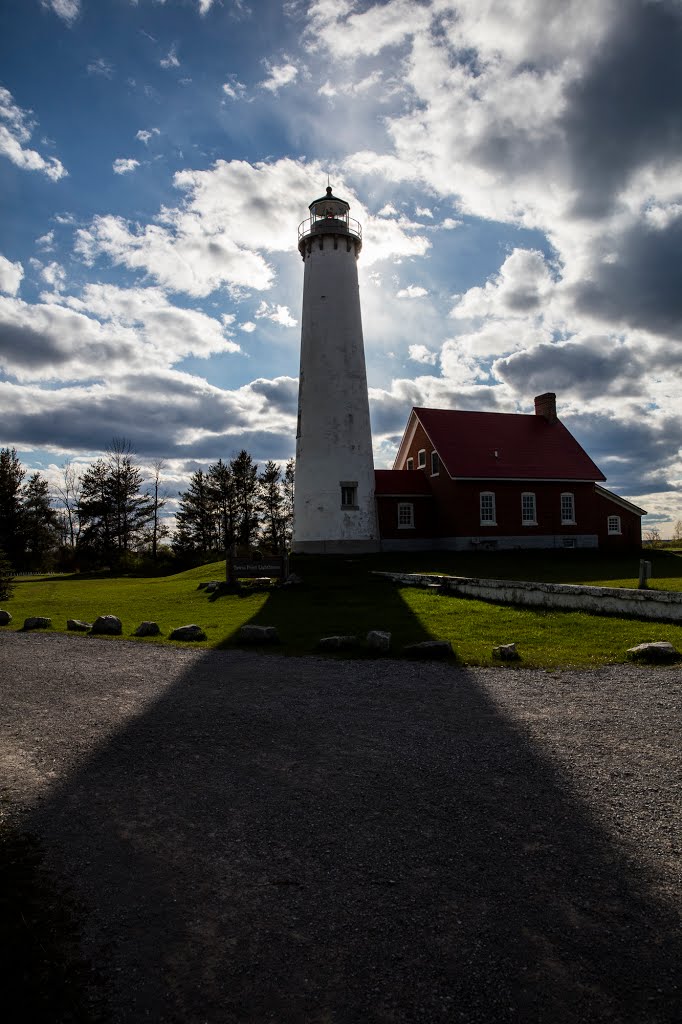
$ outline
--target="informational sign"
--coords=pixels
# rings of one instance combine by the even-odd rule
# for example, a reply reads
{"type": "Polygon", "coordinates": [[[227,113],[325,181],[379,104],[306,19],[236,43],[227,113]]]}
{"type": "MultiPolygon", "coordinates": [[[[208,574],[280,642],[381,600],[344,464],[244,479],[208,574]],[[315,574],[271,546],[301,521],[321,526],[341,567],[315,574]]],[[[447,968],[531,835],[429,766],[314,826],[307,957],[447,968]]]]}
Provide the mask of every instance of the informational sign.
{"type": "Polygon", "coordinates": [[[266,557],[262,560],[247,559],[235,557],[228,559],[227,566],[228,581],[243,578],[256,578],[263,577],[285,579],[287,571],[287,556],[266,557]]]}

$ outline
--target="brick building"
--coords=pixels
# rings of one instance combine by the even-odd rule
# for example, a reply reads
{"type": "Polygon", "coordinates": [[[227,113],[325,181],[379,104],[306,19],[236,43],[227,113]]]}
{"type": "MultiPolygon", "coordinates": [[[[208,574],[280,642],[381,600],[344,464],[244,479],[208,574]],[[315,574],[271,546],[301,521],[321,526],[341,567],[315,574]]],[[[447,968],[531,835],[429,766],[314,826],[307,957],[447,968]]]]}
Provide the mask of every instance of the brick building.
{"type": "Polygon", "coordinates": [[[551,392],[535,398],[535,415],[413,408],[392,470],[375,470],[375,495],[382,550],[443,548],[456,550],[530,548],[620,548],[641,546],[641,517],[646,511],[602,487],[605,477],[556,415],[556,396],[551,392]]]}

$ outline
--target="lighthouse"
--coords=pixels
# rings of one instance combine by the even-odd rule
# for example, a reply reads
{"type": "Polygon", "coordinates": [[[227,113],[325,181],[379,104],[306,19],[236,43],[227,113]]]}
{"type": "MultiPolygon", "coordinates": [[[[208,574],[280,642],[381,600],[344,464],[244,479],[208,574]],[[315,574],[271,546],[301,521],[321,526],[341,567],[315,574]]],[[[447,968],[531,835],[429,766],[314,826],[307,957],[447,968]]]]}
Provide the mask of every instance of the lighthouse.
{"type": "Polygon", "coordinates": [[[379,545],[374,493],[374,470],[357,267],[357,261],[362,245],[361,225],[349,217],[349,203],[334,196],[329,186],[325,196],[309,204],[309,216],[299,225],[298,246],[304,265],[301,348],[296,453],[293,549],[295,553],[346,553],[378,551],[379,545]]]}

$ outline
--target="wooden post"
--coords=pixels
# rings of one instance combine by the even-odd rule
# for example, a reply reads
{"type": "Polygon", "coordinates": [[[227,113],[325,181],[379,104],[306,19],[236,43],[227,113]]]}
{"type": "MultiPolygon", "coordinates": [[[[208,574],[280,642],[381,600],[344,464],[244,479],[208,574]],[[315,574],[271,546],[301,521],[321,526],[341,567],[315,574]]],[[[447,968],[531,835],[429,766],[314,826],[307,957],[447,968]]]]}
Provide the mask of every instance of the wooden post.
{"type": "Polygon", "coordinates": [[[648,581],[652,573],[651,562],[647,560],[640,560],[639,567],[639,576],[638,589],[648,589],[648,581]]]}

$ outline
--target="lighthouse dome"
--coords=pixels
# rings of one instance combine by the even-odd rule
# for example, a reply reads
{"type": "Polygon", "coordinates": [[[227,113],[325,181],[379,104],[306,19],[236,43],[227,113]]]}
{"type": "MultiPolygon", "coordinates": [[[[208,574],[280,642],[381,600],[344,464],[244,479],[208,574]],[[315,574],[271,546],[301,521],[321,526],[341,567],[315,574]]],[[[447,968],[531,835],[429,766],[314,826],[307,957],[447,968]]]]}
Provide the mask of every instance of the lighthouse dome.
{"type": "Polygon", "coordinates": [[[347,202],[333,195],[331,186],[327,186],[325,196],[315,200],[309,205],[312,218],[316,220],[318,219],[337,218],[346,219],[350,208],[347,202]]]}

